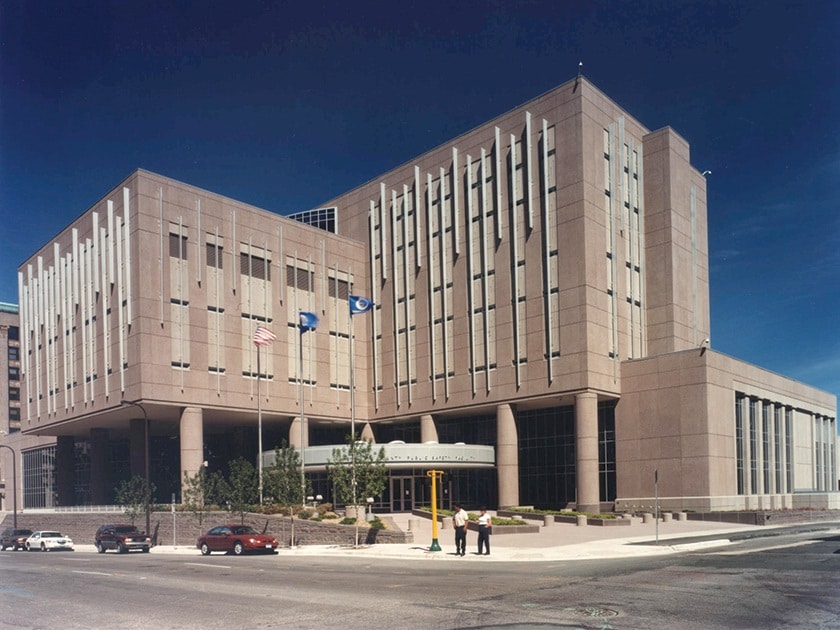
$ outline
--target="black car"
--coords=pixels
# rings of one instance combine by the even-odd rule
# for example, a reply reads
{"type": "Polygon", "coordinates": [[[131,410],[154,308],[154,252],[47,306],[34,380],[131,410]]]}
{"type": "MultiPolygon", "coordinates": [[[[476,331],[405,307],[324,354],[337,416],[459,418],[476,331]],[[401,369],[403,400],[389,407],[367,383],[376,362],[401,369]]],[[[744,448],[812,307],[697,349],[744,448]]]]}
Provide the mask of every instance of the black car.
{"type": "Polygon", "coordinates": [[[134,525],[110,524],[101,526],[97,531],[95,535],[95,545],[98,552],[103,553],[109,549],[113,549],[121,553],[127,553],[132,550],[139,550],[145,553],[149,553],[151,546],[151,538],[145,533],[139,530],[134,525]]]}
{"type": "Polygon", "coordinates": [[[25,549],[25,541],[33,532],[29,529],[18,529],[8,528],[4,530],[0,536],[0,550],[4,551],[10,547],[15,551],[25,549]]]}

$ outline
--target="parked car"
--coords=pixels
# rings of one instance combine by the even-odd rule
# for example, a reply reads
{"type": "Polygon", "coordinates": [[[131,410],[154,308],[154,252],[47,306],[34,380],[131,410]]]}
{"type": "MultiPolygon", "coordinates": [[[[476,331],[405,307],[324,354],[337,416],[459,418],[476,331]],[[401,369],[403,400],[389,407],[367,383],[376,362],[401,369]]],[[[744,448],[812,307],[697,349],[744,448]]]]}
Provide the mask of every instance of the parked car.
{"type": "Polygon", "coordinates": [[[108,524],[100,527],[95,534],[95,545],[98,552],[103,553],[109,549],[113,549],[121,553],[127,553],[132,550],[140,550],[144,553],[149,553],[151,546],[151,539],[146,533],[141,531],[136,527],[132,525],[118,524],[108,524]]]}
{"type": "Polygon", "coordinates": [[[250,526],[242,525],[222,525],[213,528],[199,538],[196,545],[203,555],[208,555],[214,551],[226,552],[241,555],[248,551],[272,553],[278,548],[278,542],[273,536],[262,534],[250,526]]]}
{"type": "Polygon", "coordinates": [[[71,538],[63,535],[57,531],[37,531],[33,533],[26,539],[25,545],[26,551],[31,551],[35,550],[46,551],[64,550],[73,551],[74,545],[71,538]]]}
{"type": "Polygon", "coordinates": [[[26,540],[33,532],[29,529],[20,529],[8,528],[4,530],[0,536],[0,550],[4,551],[10,547],[16,551],[19,549],[25,549],[25,544],[26,540]]]}

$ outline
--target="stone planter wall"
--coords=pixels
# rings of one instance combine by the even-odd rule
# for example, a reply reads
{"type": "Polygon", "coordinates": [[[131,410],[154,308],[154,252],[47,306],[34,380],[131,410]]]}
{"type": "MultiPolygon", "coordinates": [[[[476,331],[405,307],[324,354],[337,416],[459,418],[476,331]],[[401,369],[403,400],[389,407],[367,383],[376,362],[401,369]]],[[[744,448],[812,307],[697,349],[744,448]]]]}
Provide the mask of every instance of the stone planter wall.
{"type": "MultiPolygon", "coordinates": [[[[75,544],[93,544],[96,529],[103,524],[131,523],[123,513],[25,513],[18,513],[18,528],[43,529],[54,529],[72,538],[75,544]]],[[[355,526],[304,520],[295,518],[295,544],[306,545],[355,545],[355,526]]],[[[240,517],[224,512],[208,513],[200,527],[194,515],[178,512],[176,516],[177,546],[194,546],[198,537],[214,526],[230,523],[240,523],[240,517]]],[[[249,513],[245,515],[244,523],[276,537],[281,547],[288,547],[291,543],[291,522],[288,516],[266,515],[249,513]]],[[[414,534],[393,529],[378,530],[359,526],[359,541],[363,544],[414,543],[414,534]]],[[[153,512],[151,516],[151,535],[157,534],[157,545],[173,545],[173,528],[172,513],[153,512]]],[[[0,527],[12,527],[13,514],[7,514],[0,527]]],[[[145,528],[145,514],[134,522],[141,529],[145,528]]]]}
{"type": "MultiPolygon", "coordinates": [[[[540,513],[523,512],[519,512],[507,510],[500,510],[496,513],[501,517],[508,518],[520,517],[525,520],[538,520],[542,522],[544,519],[544,515],[540,513]]],[[[628,526],[632,523],[630,520],[615,518],[617,519],[602,519],[587,517],[587,525],[600,526],[628,526]]],[[[576,515],[554,514],[554,523],[567,523],[577,525],[578,521],[576,515]]]]}
{"type": "MultiPolygon", "coordinates": [[[[540,529],[540,525],[527,524],[523,523],[523,525],[493,525],[492,530],[492,535],[518,534],[525,533],[539,533],[540,529]]],[[[431,520],[431,512],[416,509],[412,511],[412,515],[431,520]]],[[[467,527],[469,531],[478,531],[478,524],[474,521],[469,521],[467,527]]],[[[438,514],[438,521],[442,523],[447,521],[451,521],[451,517],[438,514]]],[[[503,516],[500,512],[498,516],[503,516]]]]}

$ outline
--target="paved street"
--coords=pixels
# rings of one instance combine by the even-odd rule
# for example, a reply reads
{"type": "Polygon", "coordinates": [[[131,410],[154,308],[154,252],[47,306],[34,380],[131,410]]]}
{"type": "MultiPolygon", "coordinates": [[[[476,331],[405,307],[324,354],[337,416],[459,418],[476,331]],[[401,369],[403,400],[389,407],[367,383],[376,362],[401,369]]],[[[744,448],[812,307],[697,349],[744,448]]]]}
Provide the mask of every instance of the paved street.
{"type": "Polygon", "coordinates": [[[663,628],[832,628],[840,626],[840,598],[835,584],[840,571],[840,536],[837,529],[758,538],[731,544],[674,553],[613,558],[549,560],[542,562],[483,562],[484,558],[429,561],[407,557],[392,558],[358,555],[276,555],[241,557],[171,553],[107,555],[84,552],[47,554],[16,552],[0,553],[0,623],[4,627],[29,628],[321,628],[325,626],[409,628],[663,628]]]}

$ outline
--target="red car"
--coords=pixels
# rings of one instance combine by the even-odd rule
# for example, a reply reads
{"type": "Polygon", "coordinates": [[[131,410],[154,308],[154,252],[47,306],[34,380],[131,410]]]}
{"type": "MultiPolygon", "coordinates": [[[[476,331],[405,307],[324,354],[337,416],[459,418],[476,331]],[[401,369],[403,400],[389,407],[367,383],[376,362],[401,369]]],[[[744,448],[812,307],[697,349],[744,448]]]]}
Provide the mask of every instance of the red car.
{"type": "Polygon", "coordinates": [[[214,551],[226,552],[241,555],[246,552],[259,552],[272,553],[278,548],[278,542],[273,536],[262,534],[250,526],[244,525],[223,525],[212,528],[197,540],[197,547],[203,555],[208,555],[214,551]]]}

